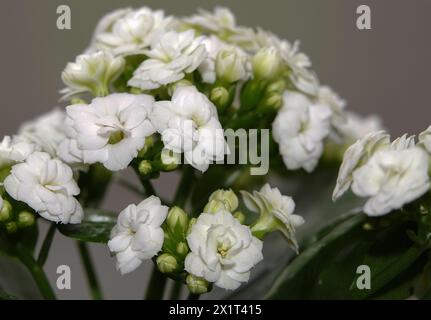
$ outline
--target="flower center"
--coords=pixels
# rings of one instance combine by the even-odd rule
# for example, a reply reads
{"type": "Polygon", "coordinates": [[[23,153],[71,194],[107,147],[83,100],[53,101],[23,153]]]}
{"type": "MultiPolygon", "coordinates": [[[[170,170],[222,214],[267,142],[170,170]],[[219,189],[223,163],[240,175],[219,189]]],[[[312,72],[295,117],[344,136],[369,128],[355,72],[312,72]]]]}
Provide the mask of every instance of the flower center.
{"type": "Polygon", "coordinates": [[[108,143],[111,144],[116,144],[123,140],[124,138],[124,132],[122,131],[114,131],[109,137],[108,143]]]}
{"type": "Polygon", "coordinates": [[[217,248],[217,252],[222,258],[226,258],[227,254],[228,254],[231,247],[231,242],[229,239],[225,239],[222,243],[219,244],[217,248]]]}

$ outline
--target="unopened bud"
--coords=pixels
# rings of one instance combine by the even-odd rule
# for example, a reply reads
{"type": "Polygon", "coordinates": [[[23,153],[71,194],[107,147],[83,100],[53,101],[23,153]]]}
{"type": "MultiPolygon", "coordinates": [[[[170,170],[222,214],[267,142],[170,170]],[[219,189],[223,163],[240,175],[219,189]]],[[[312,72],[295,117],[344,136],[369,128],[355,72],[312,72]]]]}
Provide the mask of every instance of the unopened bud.
{"type": "Polygon", "coordinates": [[[172,232],[178,231],[178,230],[183,233],[187,231],[189,220],[188,215],[180,208],[175,206],[169,210],[167,218],[167,224],[169,228],[172,232]]]}
{"type": "Polygon", "coordinates": [[[286,88],[286,84],[284,80],[282,79],[279,80],[271,83],[267,86],[266,91],[268,94],[275,93],[283,94],[286,88]]]}
{"type": "Polygon", "coordinates": [[[31,212],[25,211],[23,211],[18,214],[18,227],[21,228],[29,227],[33,225],[34,225],[36,219],[34,214],[31,212]]]}
{"type": "Polygon", "coordinates": [[[230,98],[229,93],[227,89],[223,87],[217,87],[213,89],[212,90],[210,94],[210,99],[219,109],[224,110],[228,105],[230,98]]]}
{"type": "Polygon", "coordinates": [[[215,67],[217,76],[222,82],[229,83],[233,83],[242,79],[245,79],[248,75],[251,67],[248,60],[248,56],[239,50],[234,48],[220,50],[216,58],[215,67]]]}
{"type": "Polygon", "coordinates": [[[259,50],[252,59],[252,64],[255,77],[261,79],[266,80],[270,80],[276,78],[280,74],[282,63],[280,55],[275,47],[267,47],[259,50]]]}
{"type": "Polygon", "coordinates": [[[213,200],[217,200],[225,203],[226,207],[227,207],[228,211],[232,212],[236,210],[238,207],[238,202],[239,204],[238,198],[235,193],[231,189],[227,190],[220,189],[215,191],[209,196],[209,201],[213,200]]]}
{"type": "Polygon", "coordinates": [[[186,279],[186,283],[188,288],[191,293],[196,294],[203,294],[207,292],[208,292],[209,284],[205,279],[198,277],[189,274],[186,279]]]}
{"type": "Polygon", "coordinates": [[[182,87],[193,86],[193,83],[188,80],[184,79],[181,80],[176,82],[168,85],[168,93],[171,97],[172,96],[174,92],[177,88],[182,87]]]}
{"type": "Polygon", "coordinates": [[[176,169],[181,162],[181,156],[180,154],[168,149],[164,148],[161,153],[161,157],[162,169],[164,171],[171,171],[176,169]]]}
{"type": "Polygon", "coordinates": [[[213,214],[218,212],[221,210],[225,210],[230,211],[229,209],[229,205],[225,202],[218,200],[210,200],[204,208],[204,212],[209,213],[213,213],[213,214]]]}
{"type": "Polygon", "coordinates": [[[8,200],[3,200],[3,204],[0,211],[0,222],[4,222],[10,219],[12,214],[12,207],[8,200]]]}
{"type": "Polygon", "coordinates": [[[242,225],[245,221],[245,217],[246,218],[244,214],[242,212],[238,211],[236,211],[233,215],[242,225]]]}
{"type": "Polygon", "coordinates": [[[17,232],[18,228],[17,224],[14,222],[9,222],[5,224],[6,231],[8,234],[12,234],[17,232]]]}
{"type": "Polygon", "coordinates": [[[275,111],[282,107],[283,102],[283,98],[281,94],[278,94],[276,93],[271,95],[265,99],[262,105],[262,107],[269,111],[275,111]]]}
{"type": "Polygon", "coordinates": [[[165,253],[161,255],[156,259],[157,266],[161,273],[172,273],[178,270],[179,265],[175,257],[167,253],[165,253]]]}
{"type": "Polygon", "coordinates": [[[154,138],[151,134],[151,136],[146,137],[145,142],[145,144],[143,148],[139,151],[138,156],[139,158],[143,158],[150,148],[154,146],[154,138]]]}
{"type": "Polygon", "coordinates": [[[176,249],[177,253],[181,256],[186,256],[189,251],[189,249],[186,243],[184,242],[180,242],[179,244],[178,242],[176,249]]]}
{"type": "Polygon", "coordinates": [[[187,234],[190,234],[191,231],[193,226],[197,221],[197,219],[195,218],[191,218],[193,219],[190,219],[187,231],[187,234]]]}
{"type": "Polygon", "coordinates": [[[151,173],[153,168],[152,167],[151,162],[147,160],[144,160],[140,162],[138,170],[141,175],[145,176],[151,173]]]}

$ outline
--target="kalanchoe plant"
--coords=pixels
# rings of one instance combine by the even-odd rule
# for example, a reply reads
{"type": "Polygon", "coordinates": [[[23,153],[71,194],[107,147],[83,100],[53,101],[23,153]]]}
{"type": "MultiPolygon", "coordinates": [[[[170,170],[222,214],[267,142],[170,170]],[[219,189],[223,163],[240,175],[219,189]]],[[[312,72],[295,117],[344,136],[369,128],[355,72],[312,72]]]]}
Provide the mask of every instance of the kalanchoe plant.
{"type": "MultiPolygon", "coordinates": [[[[216,8],[213,12],[201,11],[189,17],[174,17],[145,7],[138,9],[121,9],[104,16],[97,26],[89,46],[75,61],[67,64],[62,74],[65,87],[62,98],[68,104],[23,125],[15,135],[3,137],[0,146],[0,252],[19,259],[29,270],[44,299],[55,299],[55,294],[43,270],[55,230],[78,241],[94,299],[102,298],[86,245],[88,241],[107,244],[120,274],[132,273],[146,260],[153,260],[154,267],[145,298],[158,299],[164,297],[167,279],[175,281],[170,297],[179,299],[182,286],[188,287],[190,299],[209,293],[215,288],[226,289],[224,297],[273,298],[333,298],[430,297],[429,258],[431,224],[430,181],[431,126],[416,137],[404,135],[392,142],[376,116],[363,117],[346,110],[346,102],[328,87],[320,85],[309,58],[299,50],[298,42],[290,43],[265,30],[238,26],[232,13],[226,8],[216,8]],[[142,198],[139,204],[124,203],[121,213],[100,210],[107,187],[128,167],[133,170],[142,185],[136,191],[142,198]],[[174,171],[181,175],[174,199],[162,199],[152,183],[161,173],[174,171]],[[356,267],[365,264],[373,271],[373,287],[365,291],[358,290],[356,267]],[[34,253],[39,219],[51,224],[38,255],[34,253]],[[269,159],[269,174],[262,176],[252,176],[250,169],[259,164],[257,154],[269,159]],[[239,138],[245,131],[247,151],[227,140],[228,128],[239,138]],[[347,205],[328,206],[329,191],[335,186],[332,200],[337,200],[351,188],[347,205]],[[263,141],[264,130],[270,130],[269,141],[263,141]]],[[[123,181],[123,186],[130,187],[132,183],[123,181]]]]}

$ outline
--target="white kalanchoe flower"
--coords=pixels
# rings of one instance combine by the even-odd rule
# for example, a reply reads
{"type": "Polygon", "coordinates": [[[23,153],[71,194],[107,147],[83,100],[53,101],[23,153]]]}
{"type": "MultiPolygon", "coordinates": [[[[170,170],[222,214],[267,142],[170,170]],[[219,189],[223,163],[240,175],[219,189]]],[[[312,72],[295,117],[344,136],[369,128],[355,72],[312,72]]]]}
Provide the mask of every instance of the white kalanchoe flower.
{"type": "Polygon", "coordinates": [[[74,157],[77,161],[82,157],[84,164],[90,164],[100,162],[108,169],[114,171],[125,169],[145,145],[145,138],[156,132],[148,117],[152,110],[154,98],[148,95],[135,95],[123,93],[119,94],[112,94],[106,97],[93,99],[90,105],[82,104],[67,106],[67,114],[68,118],[66,121],[73,130],[69,130],[70,138],[77,142],[65,141],[59,151],[59,156],[69,162],[73,162],[74,157]],[[78,153],[78,149],[82,150],[82,154],[78,153]]]}
{"type": "Polygon", "coordinates": [[[77,57],[75,62],[68,63],[61,76],[64,83],[67,87],[60,92],[65,94],[64,98],[77,94],[85,92],[89,92],[96,96],[103,96],[109,93],[109,86],[122,72],[124,70],[125,62],[122,57],[114,57],[111,53],[100,51],[95,51],[97,52],[82,54],[77,57]]]}
{"type": "Polygon", "coordinates": [[[248,282],[250,275],[250,270],[259,262],[263,259],[262,252],[263,242],[252,235],[251,231],[248,227],[243,225],[227,211],[222,210],[214,214],[202,213],[192,227],[190,233],[187,237],[188,244],[191,251],[187,256],[185,260],[185,270],[194,276],[203,278],[209,282],[213,282],[218,287],[231,290],[237,289],[244,282],[248,282]]]}
{"type": "Polygon", "coordinates": [[[332,123],[335,127],[338,124],[344,123],[346,119],[345,111],[346,101],[340,98],[330,87],[326,86],[322,86],[318,88],[317,97],[317,101],[321,104],[325,105],[331,109],[332,113],[332,123]]]}
{"type": "Polygon", "coordinates": [[[235,16],[228,8],[222,7],[216,7],[213,13],[205,10],[199,10],[198,14],[184,19],[184,22],[202,32],[208,34],[215,34],[222,40],[228,43],[240,46],[245,50],[250,50],[255,48],[254,39],[254,31],[250,28],[248,28],[237,26],[235,16]]]}
{"type": "Polygon", "coordinates": [[[420,144],[424,147],[427,152],[431,154],[431,126],[426,129],[426,130],[419,134],[419,140],[420,144]]]}
{"type": "Polygon", "coordinates": [[[430,189],[428,170],[429,166],[428,161],[428,156],[424,150],[418,147],[412,147],[408,141],[405,150],[401,148],[402,144],[396,145],[392,145],[391,148],[377,151],[367,162],[367,163],[353,172],[352,190],[357,196],[369,198],[364,206],[364,212],[370,216],[378,216],[386,214],[394,210],[399,209],[404,205],[420,197],[430,189]]]}
{"type": "Polygon", "coordinates": [[[282,108],[277,115],[272,126],[274,139],[279,145],[280,152],[287,168],[291,170],[302,168],[309,172],[313,171],[316,166],[323,151],[323,145],[324,139],[328,136],[330,128],[331,110],[326,106],[315,103],[301,93],[286,91],[283,95],[283,104],[282,108]]]}
{"type": "Polygon", "coordinates": [[[26,160],[28,156],[34,152],[36,147],[31,143],[26,140],[16,136],[11,137],[6,135],[0,143],[0,168],[5,166],[9,166],[26,160]]]}
{"type": "Polygon", "coordinates": [[[362,138],[368,134],[371,133],[383,130],[383,125],[381,119],[376,115],[362,116],[350,111],[344,113],[345,120],[337,123],[334,126],[335,131],[333,137],[335,141],[346,144],[350,144],[362,138]]]}
{"type": "Polygon", "coordinates": [[[203,43],[204,37],[195,37],[194,29],[179,33],[174,31],[168,32],[164,34],[156,41],[152,43],[151,50],[146,50],[145,53],[149,58],[144,61],[134,72],[133,76],[129,81],[127,85],[145,90],[152,89],[178,81],[184,78],[185,74],[190,73],[197,69],[207,56],[207,52],[203,43]]]}
{"type": "Polygon", "coordinates": [[[92,37],[90,45],[86,52],[90,52],[99,51],[96,47],[96,40],[99,34],[111,32],[114,24],[120,19],[128,14],[134,10],[129,7],[125,8],[121,8],[108,13],[101,18],[97,24],[92,37]]]}
{"type": "Polygon", "coordinates": [[[252,194],[246,191],[241,191],[245,205],[251,211],[259,213],[260,216],[256,223],[252,226],[252,232],[255,234],[262,234],[262,236],[271,231],[278,230],[285,236],[290,246],[298,253],[298,245],[295,236],[296,228],[300,226],[304,223],[304,219],[301,216],[293,214],[295,208],[295,204],[292,198],[288,196],[282,195],[278,188],[273,188],[267,183],[258,191],[253,191],[252,194]]]}
{"type": "Polygon", "coordinates": [[[218,37],[212,35],[205,38],[202,43],[204,44],[207,52],[207,56],[201,64],[198,69],[201,75],[203,82],[208,83],[215,83],[216,79],[215,63],[218,53],[223,49],[228,47],[229,45],[221,41],[218,37]]]}
{"type": "Polygon", "coordinates": [[[145,260],[151,259],[161,250],[164,240],[164,233],[161,226],[167,217],[168,207],[161,205],[160,199],[154,196],[151,196],[137,205],[131,204],[119,214],[117,223],[111,233],[111,238],[108,244],[110,251],[114,253],[117,259],[117,268],[123,275],[133,271],[145,260]]]}
{"type": "Polygon", "coordinates": [[[110,51],[115,55],[125,55],[140,54],[154,41],[169,29],[172,22],[172,17],[165,17],[164,12],[160,10],[154,11],[146,7],[136,10],[124,9],[119,11],[115,11],[110,15],[105,17],[99,24],[94,35],[92,47],[110,51]]]}
{"type": "Polygon", "coordinates": [[[178,87],[173,94],[171,101],[162,101],[156,102],[151,117],[152,122],[158,132],[162,135],[162,139],[166,148],[178,153],[184,153],[187,162],[197,169],[203,172],[207,170],[211,162],[222,160],[227,150],[227,146],[225,142],[222,127],[218,119],[216,108],[206,96],[198,91],[195,87],[189,86],[187,87],[178,87]]]}
{"type": "Polygon", "coordinates": [[[5,189],[10,196],[16,200],[21,201],[27,204],[46,219],[54,222],[67,224],[68,223],[76,224],[81,222],[84,215],[82,207],[75,197],[79,194],[80,190],[77,184],[73,178],[73,173],[70,167],[57,159],[52,159],[49,154],[41,152],[35,152],[28,157],[24,163],[20,163],[13,166],[10,175],[5,179],[4,184],[5,189]]]}
{"type": "Polygon", "coordinates": [[[342,163],[339,170],[336,186],[333,193],[333,201],[337,200],[340,197],[348,190],[351,185],[353,177],[353,172],[359,167],[365,164],[375,152],[382,148],[388,148],[390,144],[390,138],[388,134],[383,131],[376,131],[368,134],[356,142],[347,149],[344,154],[342,163]]]}
{"type": "Polygon", "coordinates": [[[19,128],[18,134],[20,138],[34,144],[36,149],[47,153],[51,155],[51,157],[57,157],[57,150],[60,143],[66,136],[64,125],[66,114],[63,110],[56,108],[51,111],[38,117],[31,121],[25,123],[19,128]]]}
{"type": "Polygon", "coordinates": [[[217,77],[223,82],[228,83],[233,83],[242,80],[247,80],[251,75],[251,65],[250,60],[248,55],[240,49],[232,46],[225,48],[220,50],[217,55],[215,62],[215,68],[217,77]]]}

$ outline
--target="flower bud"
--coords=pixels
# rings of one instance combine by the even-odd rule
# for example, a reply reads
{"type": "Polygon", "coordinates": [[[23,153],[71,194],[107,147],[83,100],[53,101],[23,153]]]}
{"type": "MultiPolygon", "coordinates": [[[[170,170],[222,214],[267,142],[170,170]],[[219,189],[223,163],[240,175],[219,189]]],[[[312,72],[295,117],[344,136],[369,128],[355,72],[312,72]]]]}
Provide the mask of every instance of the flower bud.
{"type": "Polygon", "coordinates": [[[281,94],[275,93],[273,94],[272,94],[263,100],[262,107],[263,108],[267,110],[275,111],[282,107],[283,102],[283,98],[281,94]]]}
{"type": "Polygon", "coordinates": [[[215,66],[217,77],[223,82],[228,83],[232,83],[241,80],[245,79],[249,76],[250,70],[250,64],[247,55],[235,48],[229,48],[220,50],[216,58],[215,66]]]}
{"type": "Polygon", "coordinates": [[[229,93],[227,89],[223,87],[217,87],[213,89],[212,90],[210,94],[210,99],[219,109],[224,110],[228,105],[230,98],[229,93]]]}
{"type": "Polygon", "coordinates": [[[244,214],[242,212],[238,211],[236,211],[233,215],[242,225],[245,221],[245,217],[246,218],[244,214]]]}
{"type": "Polygon", "coordinates": [[[177,244],[176,250],[179,255],[184,257],[185,256],[186,256],[189,251],[188,245],[184,242],[181,242],[177,244]]]}
{"type": "Polygon", "coordinates": [[[216,213],[221,210],[225,210],[229,211],[229,207],[227,203],[222,201],[216,200],[210,200],[204,208],[204,212],[209,213],[216,213]]]}
{"type": "Polygon", "coordinates": [[[167,224],[170,230],[174,233],[179,230],[184,233],[185,233],[188,227],[189,219],[187,214],[180,208],[176,206],[169,210],[167,218],[167,224]]]}
{"type": "Polygon", "coordinates": [[[268,85],[266,89],[267,94],[274,93],[276,93],[283,94],[286,88],[286,84],[284,80],[282,79],[279,80],[274,82],[273,82],[268,85]]]}
{"type": "Polygon", "coordinates": [[[35,216],[32,212],[24,211],[23,211],[18,214],[18,227],[21,228],[29,227],[33,225],[35,225],[34,224],[36,220],[35,216]]]}
{"type": "Polygon", "coordinates": [[[275,47],[267,47],[259,50],[252,59],[252,64],[255,77],[261,79],[266,80],[270,80],[276,78],[280,73],[282,67],[282,63],[280,55],[275,47]]]}
{"type": "Polygon", "coordinates": [[[232,189],[227,190],[219,189],[212,193],[209,198],[209,201],[213,200],[217,200],[225,203],[227,209],[231,212],[235,211],[238,207],[238,203],[239,203],[238,199],[236,195],[232,190],[232,189]]]}
{"type": "Polygon", "coordinates": [[[89,91],[95,96],[103,96],[108,94],[109,92],[108,88],[110,83],[116,79],[122,72],[124,70],[125,62],[122,57],[114,57],[109,53],[101,51],[93,53],[79,55],[74,63],[68,63],[65,69],[62,73],[62,81],[69,87],[62,91],[68,95],[70,95],[81,92],[89,91]]]}
{"type": "Polygon", "coordinates": [[[189,274],[186,279],[186,283],[189,290],[192,294],[203,294],[207,292],[208,292],[209,284],[207,281],[202,278],[189,274]]]}
{"type": "Polygon", "coordinates": [[[17,224],[15,223],[17,222],[9,222],[5,224],[6,231],[8,234],[12,234],[17,232],[18,228],[17,224]]]}
{"type": "Polygon", "coordinates": [[[156,261],[158,269],[163,273],[172,273],[178,270],[179,265],[175,257],[167,253],[165,253],[157,257],[156,261]]]}
{"type": "Polygon", "coordinates": [[[3,200],[3,204],[0,211],[0,222],[4,222],[10,219],[12,214],[12,207],[8,200],[3,200]]]}
{"type": "Polygon", "coordinates": [[[181,156],[180,154],[168,149],[164,148],[161,153],[161,160],[162,168],[160,168],[164,171],[172,171],[176,169],[181,162],[181,156]]]}
{"type": "Polygon", "coordinates": [[[150,161],[146,160],[142,160],[139,165],[138,169],[140,174],[144,176],[146,176],[150,174],[153,170],[152,166],[150,161]]]}
{"type": "Polygon", "coordinates": [[[143,148],[139,151],[138,156],[139,158],[143,158],[150,148],[151,149],[154,145],[154,138],[151,134],[151,136],[146,137],[145,142],[145,144],[143,148]]]}
{"type": "Polygon", "coordinates": [[[187,230],[187,234],[189,234],[190,233],[193,226],[196,222],[198,220],[195,218],[191,218],[189,222],[189,224],[187,230]]]}

